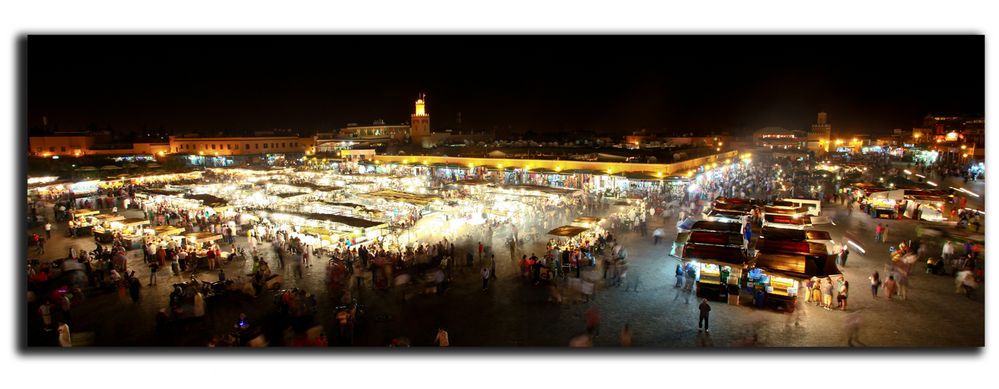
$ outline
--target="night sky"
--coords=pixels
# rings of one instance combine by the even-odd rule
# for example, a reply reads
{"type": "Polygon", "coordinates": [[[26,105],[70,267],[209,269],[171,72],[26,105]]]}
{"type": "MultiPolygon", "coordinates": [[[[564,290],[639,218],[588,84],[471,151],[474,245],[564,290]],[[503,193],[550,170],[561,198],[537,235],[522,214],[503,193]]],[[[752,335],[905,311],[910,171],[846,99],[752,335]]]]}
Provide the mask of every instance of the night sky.
{"type": "Polygon", "coordinates": [[[328,130],[353,122],[367,124],[380,118],[389,123],[407,122],[418,93],[426,93],[433,129],[453,128],[461,111],[463,128],[546,132],[584,130],[620,134],[643,128],[655,131],[730,131],[743,134],[767,125],[806,130],[820,110],[828,112],[835,131],[878,133],[917,126],[926,113],[984,114],[984,36],[740,36],[317,36],[211,36],[29,36],[27,47],[28,126],[39,127],[43,114],[61,130],[79,130],[91,123],[120,130],[135,130],[145,126],[176,131],[233,129],[262,130],[277,128],[328,130]]]}

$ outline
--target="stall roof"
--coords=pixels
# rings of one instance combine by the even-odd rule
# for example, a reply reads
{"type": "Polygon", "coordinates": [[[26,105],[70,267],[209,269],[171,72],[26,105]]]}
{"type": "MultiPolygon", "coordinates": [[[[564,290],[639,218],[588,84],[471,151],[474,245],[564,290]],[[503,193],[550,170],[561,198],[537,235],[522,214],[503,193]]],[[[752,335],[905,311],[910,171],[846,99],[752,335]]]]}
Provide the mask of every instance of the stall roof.
{"type": "Polygon", "coordinates": [[[143,192],[155,195],[163,195],[167,196],[180,195],[184,193],[184,190],[176,190],[178,189],[171,190],[160,188],[154,189],[145,189],[141,191],[143,192]]]}
{"type": "Polygon", "coordinates": [[[696,221],[689,229],[696,231],[709,231],[718,232],[741,233],[742,227],[741,223],[731,223],[708,221],[696,221]]]}
{"type": "Polygon", "coordinates": [[[328,221],[338,223],[357,228],[368,228],[385,225],[384,222],[370,220],[346,216],[329,214],[311,213],[285,212],[279,212],[282,213],[302,217],[308,219],[328,221]]]}
{"type": "Polygon", "coordinates": [[[736,204],[721,202],[713,202],[711,208],[724,211],[739,212],[747,214],[753,210],[754,206],[750,204],[736,204]]]}
{"type": "Polygon", "coordinates": [[[739,219],[748,215],[745,212],[726,210],[712,209],[706,214],[709,216],[718,217],[722,217],[734,219],[739,219]]]}
{"type": "Polygon", "coordinates": [[[504,185],[499,188],[510,190],[517,190],[522,189],[528,191],[536,191],[545,193],[556,194],[569,194],[576,191],[575,189],[557,188],[544,186],[534,185],[504,185]]]}
{"type": "Polygon", "coordinates": [[[574,219],[573,222],[584,223],[599,223],[602,219],[598,217],[590,216],[582,216],[574,219]]]}
{"type": "Polygon", "coordinates": [[[144,218],[126,218],[126,219],[119,221],[123,224],[127,226],[133,226],[149,224],[150,223],[148,219],[144,218]]]}
{"type": "Polygon", "coordinates": [[[794,278],[805,279],[813,277],[823,277],[833,275],[841,274],[834,261],[828,258],[820,258],[810,257],[803,255],[796,255],[765,253],[760,253],[753,261],[754,266],[789,276],[794,278]]]}
{"type": "Polygon", "coordinates": [[[126,218],[124,216],[112,214],[103,214],[95,216],[95,218],[103,222],[118,221],[123,220],[126,218]]]}
{"type": "Polygon", "coordinates": [[[100,211],[99,211],[92,209],[78,209],[73,211],[73,216],[75,217],[79,217],[95,215],[100,214],[100,211]]]}
{"type": "Polygon", "coordinates": [[[158,226],[152,228],[152,229],[156,235],[177,235],[183,233],[185,229],[177,227],[166,225],[158,226]]]}
{"type": "Polygon", "coordinates": [[[381,191],[372,192],[364,194],[364,196],[380,198],[387,200],[394,201],[404,202],[417,205],[426,205],[440,198],[430,195],[423,195],[397,191],[393,190],[379,190],[381,191]]]}
{"type": "Polygon", "coordinates": [[[828,255],[827,248],[824,244],[806,241],[782,240],[762,237],[756,241],[755,249],[763,253],[795,254],[806,255],[828,255]]]}
{"type": "Polygon", "coordinates": [[[712,262],[733,265],[742,265],[747,261],[744,252],[738,247],[708,245],[687,242],[683,250],[682,258],[688,260],[694,260],[712,262]]]}
{"type": "Polygon", "coordinates": [[[199,241],[213,241],[221,239],[223,235],[205,231],[185,234],[184,235],[185,238],[194,240],[199,241]]]}
{"type": "Polygon", "coordinates": [[[574,237],[589,229],[575,226],[568,225],[564,226],[558,227],[548,232],[549,235],[561,236],[566,237],[574,237]]]}
{"type": "Polygon", "coordinates": [[[342,189],[341,187],[333,186],[321,185],[306,181],[292,181],[291,185],[308,188],[315,190],[322,191],[334,191],[342,189]]]}
{"type": "Polygon", "coordinates": [[[184,198],[197,200],[201,201],[203,205],[211,207],[215,207],[224,206],[228,204],[226,200],[213,195],[207,194],[186,194],[184,198]]]}
{"type": "Polygon", "coordinates": [[[772,214],[779,214],[788,215],[803,214],[808,212],[808,207],[798,207],[776,206],[764,206],[764,212],[772,214]]]}
{"type": "Polygon", "coordinates": [[[809,240],[832,240],[831,236],[827,231],[815,230],[798,230],[770,227],[764,227],[761,232],[760,236],[763,238],[778,240],[802,241],[809,240]]]}
{"type": "Polygon", "coordinates": [[[705,244],[726,246],[741,247],[743,243],[743,237],[741,234],[733,233],[728,233],[708,231],[693,231],[688,239],[689,243],[705,244]]]}
{"type": "Polygon", "coordinates": [[[304,192],[283,192],[285,193],[280,193],[272,194],[275,196],[281,198],[286,198],[295,197],[303,195],[307,195],[310,193],[304,192]]]}

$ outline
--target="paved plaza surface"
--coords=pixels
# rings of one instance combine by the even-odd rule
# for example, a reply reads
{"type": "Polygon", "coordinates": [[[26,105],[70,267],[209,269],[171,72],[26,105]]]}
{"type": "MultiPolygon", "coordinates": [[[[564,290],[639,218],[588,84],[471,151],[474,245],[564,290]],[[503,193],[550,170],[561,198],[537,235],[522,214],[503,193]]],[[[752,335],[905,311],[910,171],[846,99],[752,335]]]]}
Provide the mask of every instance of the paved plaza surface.
{"type": "MultiPolygon", "coordinates": [[[[742,305],[738,306],[712,301],[710,336],[697,332],[697,299],[675,288],[674,268],[679,260],[667,254],[676,232],[676,218],[652,218],[650,229],[663,225],[667,231],[665,240],[654,246],[651,231],[645,237],[635,231],[616,234],[629,253],[630,283],[637,283],[637,291],[625,290],[629,283],[615,287],[602,280],[600,267],[585,270],[581,277],[596,281],[595,298],[588,302],[549,302],[549,288],[523,281],[505,243],[511,232],[507,226],[493,232],[492,246],[496,254],[498,276],[483,293],[477,267],[455,269],[453,283],[444,293],[407,296],[396,290],[372,290],[369,276],[356,296],[365,309],[355,330],[354,345],[384,347],[397,337],[407,337],[414,346],[431,346],[438,325],[448,329],[452,346],[565,347],[572,337],[585,333],[584,312],[593,308],[602,320],[593,346],[619,346],[621,328],[628,323],[633,333],[633,345],[648,347],[847,347],[850,322],[860,327],[854,346],[879,347],[955,347],[984,346],[984,287],[977,291],[974,300],[955,293],[952,276],[925,274],[921,263],[914,266],[907,300],[872,298],[867,278],[874,270],[883,273],[889,260],[888,245],[874,242],[873,230],[878,220],[839,205],[828,205],[822,209],[836,224],[824,226],[838,242],[847,234],[867,251],[852,250],[847,264],[842,270],[851,286],[848,311],[830,311],[805,303],[793,314],[742,305]]],[[[262,326],[271,345],[283,345],[292,332],[277,311],[271,291],[255,298],[231,296],[209,301],[204,318],[172,324],[158,333],[154,322],[157,310],[166,307],[173,283],[189,279],[187,272],[176,278],[166,269],[159,273],[157,286],[146,286],[150,276],[139,249],[129,251],[129,268],[144,282],[139,303],[134,303],[126,296],[95,292],[73,307],[73,337],[95,346],[205,346],[212,336],[228,333],[240,312],[246,312],[252,325],[262,326]]],[[[330,346],[345,346],[350,343],[336,336],[335,307],[339,304],[327,295],[325,284],[326,258],[316,258],[299,279],[290,265],[278,269],[268,242],[259,246],[275,272],[284,274],[286,287],[300,287],[318,295],[319,312],[314,320],[330,335],[330,346]]],[[[44,255],[28,257],[50,260],[66,256],[70,246],[90,250],[96,246],[92,237],[66,238],[65,223],[57,223],[44,255]]],[[[55,333],[42,331],[34,307],[28,307],[28,342],[29,346],[56,345],[55,333]]],[[[915,237],[917,222],[910,220],[879,220],[887,225],[890,244],[915,237]]],[[[456,244],[458,263],[487,232],[478,227],[456,244]]],[[[547,239],[543,232],[521,246],[516,255],[542,253],[547,239]]],[[[225,269],[230,278],[250,272],[250,261],[227,263],[225,269]]],[[[569,209],[552,220],[534,220],[549,227],[583,214],[569,209]]],[[[215,272],[202,272],[196,275],[204,281],[216,281],[215,272]]],[[[983,193],[985,183],[969,183],[968,189],[983,193]]],[[[931,254],[939,253],[939,242],[932,242],[931,254]]],[[[247,247],[245,237],[237,238],[236,246],[247,247]]],[[[441,237],[421,236],[422,240],[435,242],[441,237]]],[[[135,210],[127,216],[142,217],[135,210]]],[[[43,233],[39,227],[28,231],[43,233]]]]}

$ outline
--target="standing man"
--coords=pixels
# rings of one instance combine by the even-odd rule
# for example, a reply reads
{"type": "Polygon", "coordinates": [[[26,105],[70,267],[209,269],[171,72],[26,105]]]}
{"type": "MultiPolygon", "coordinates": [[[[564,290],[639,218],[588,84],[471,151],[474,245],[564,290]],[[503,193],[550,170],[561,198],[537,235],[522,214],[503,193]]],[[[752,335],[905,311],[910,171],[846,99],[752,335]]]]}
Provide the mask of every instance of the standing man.
{"type": "Polygon", "coordinates": [[[839,263],[840,266],[844,266],[845,267],[849,253],[848,247],[844,244],[843,246],[838,259],[839,263]]]}
{"type": "Polygon", "coordinates": [[[707,299],[703,298],[701,303],[699,306],[698,332],[701,332],[702,323],[705,332],[709,334],[709,313],[711,309],[707,299]]]}
{"type": "Polygon", "coordinates": [[[51,231],[52,227],[51,223],[47,221],[44,227],[46,234],[46,239],[51,239],[51,231]]]}
{"type": "Polygon", "coordinates": [[[483,266],[480,271],[482,279],[482,290],[484,293],[487,289],[490,276],[490,271],[488,267],[483,266]]]}
{"type": "Polygon", "coordinates": [[[481,264],[484,248],[484,247],[481,241],[479,242],[478,243],[478,258],[481,264]]]}
{"type": "Polygon", "coordinates": [[[156,275],[160,265],[158,261],[154,261],[149,265],[150,271],[150,280],[148,286],[151,286],[156,285],[156,275]]]}
{"type": "Polygon", "coordinates": [[[664,229],[661,227],[655,229],[653,234],[654,240],[654,245],[657,245],[664,235],[664,229]]]}

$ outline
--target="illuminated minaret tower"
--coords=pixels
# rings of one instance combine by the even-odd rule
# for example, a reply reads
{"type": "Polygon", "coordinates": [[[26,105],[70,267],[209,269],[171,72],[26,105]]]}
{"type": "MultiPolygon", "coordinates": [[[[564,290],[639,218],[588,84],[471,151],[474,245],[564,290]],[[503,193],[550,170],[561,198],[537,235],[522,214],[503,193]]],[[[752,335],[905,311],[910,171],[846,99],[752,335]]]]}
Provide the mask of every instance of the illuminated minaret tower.
{"type": "Polygon", "coordinates": [[[430,118],[425,109],[425,94],[421,94],[415,104],[415,110],[411,117],[411,143],[425,145],[426,143],[431,134],[430,125],[430,118]]]}

